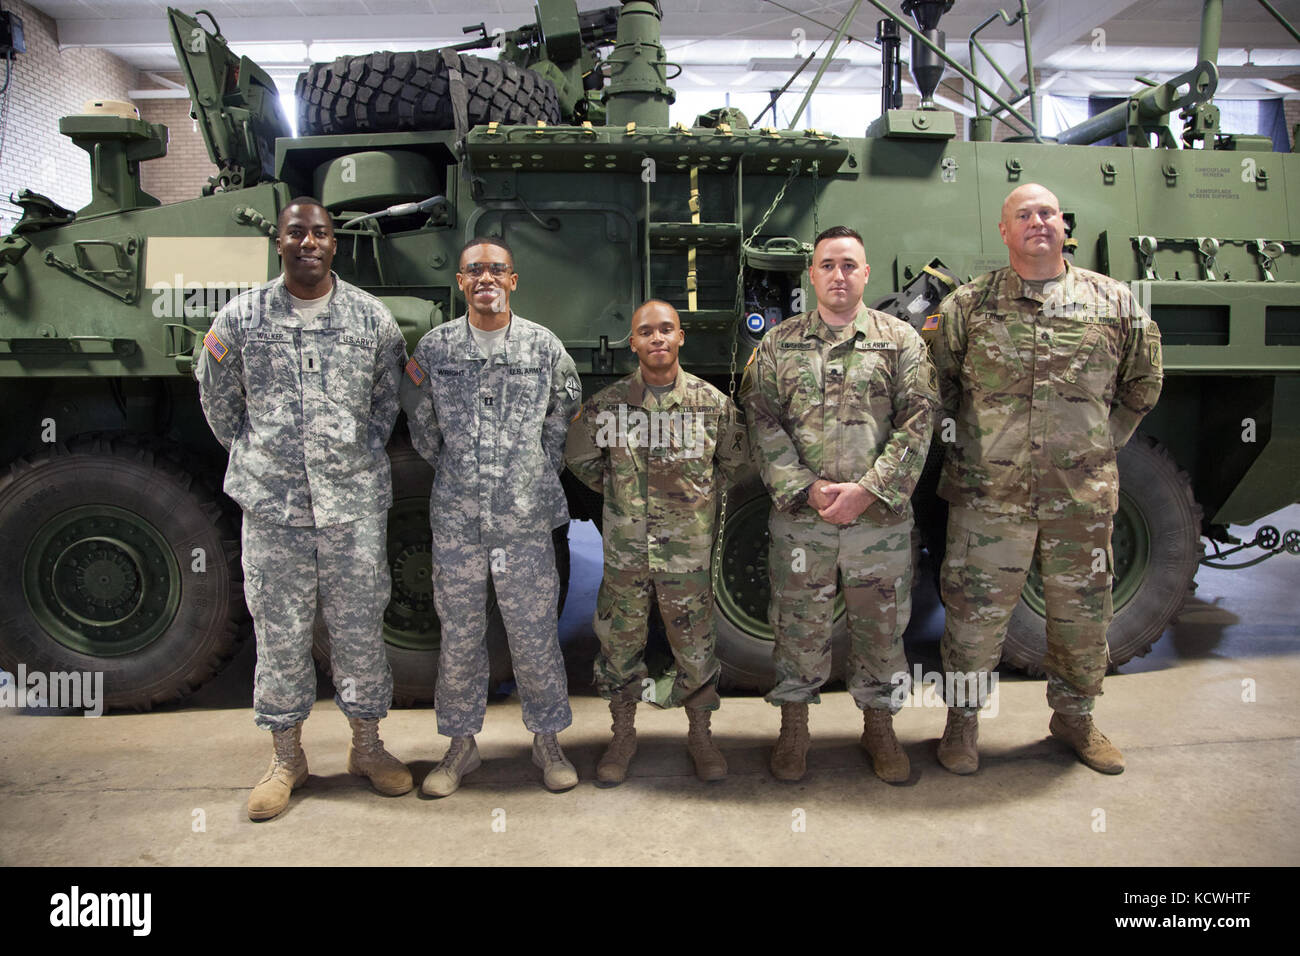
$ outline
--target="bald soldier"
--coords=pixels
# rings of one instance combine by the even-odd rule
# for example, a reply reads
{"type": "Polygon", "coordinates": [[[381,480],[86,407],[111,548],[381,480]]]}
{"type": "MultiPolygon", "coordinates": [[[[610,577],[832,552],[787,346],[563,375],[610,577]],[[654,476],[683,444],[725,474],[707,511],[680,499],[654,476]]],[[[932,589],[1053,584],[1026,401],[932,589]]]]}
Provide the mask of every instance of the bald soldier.
{"type": "Polygon", "coordinates": [[[1047,616],[1047,700],[1053,711],[1048,730],[1073,748],[1086,765],[1105,774],[1124,770],[1123,754],[1095,727],[1091,717],[1108,661],[1106,630],[1112,614],[1112,520],[1118,505],[1117,453],[1156,403],[1162,384],[1160,333],[1123,283],[1067,263],[1063,256],[1065,225],[1056,196],[1040,184],[1025,184],[1005,198],[999,229],[1011,264],[955,289],[922,328],[938,369],[945,416],[955,423],[955,441],[947,447],[939,494],[951,504],[941,588],[947,613],[941,652],[952,696],[939,761],[954,774],[978,770],[977,723],[989,674],[998,664],[1008,622],[1035,556],[1040,560],[1047,616]]]}
{"type": "Polygon", "coordinates": [[[870,272],[861,235],[847,226],[833,226],[816,237],[809,275],[818,302],[815,310],[786,319],[766,334],[746,371],[744,398],[756,461],[771,498],[769,569],[776,683],[766,700],[782,708],[781,732],[771,758],[772,775],[787,782],[802,779],[806,769],[808,707],[830,675],[832,632],[837,577],[841,580],[849,628],[848,688],[865,721],[861,742],[881,780],[896,783],[909,779],[910,765],[891,724],[910,687],[901,637],[909,619],[913,565],[911,496],[926,459],[937,398],[934,370],[920,336],[907,322],[866,307],[862,298],[870,272]]]}
{"type": "Polygon", "coordinates": [[[603,497],[604,570],[593,624],[601,646],[595,665],[596,689],[610,702],[613,738],[597,767],[598,781],[612,786],[623,781],[636,748],[634,715],[648,673],[644,661],[651,601],[658,605],[677,666],[676,680],[664,707],[685,706],[689,722],[688,748],[701,780],[723,779],[728,765],[710,736],[711,712],[719,707],[710,569],[718,484],[734,477],[747,461],[746,436],[730,400],[711,385],[680,368],[678,354],[685,339],[676,310],[666,302],[651,299],[633,313],[629,342],[639,361],[637,371],[589,398],[570,427],[565,458],[572,473],[603,497]]]}

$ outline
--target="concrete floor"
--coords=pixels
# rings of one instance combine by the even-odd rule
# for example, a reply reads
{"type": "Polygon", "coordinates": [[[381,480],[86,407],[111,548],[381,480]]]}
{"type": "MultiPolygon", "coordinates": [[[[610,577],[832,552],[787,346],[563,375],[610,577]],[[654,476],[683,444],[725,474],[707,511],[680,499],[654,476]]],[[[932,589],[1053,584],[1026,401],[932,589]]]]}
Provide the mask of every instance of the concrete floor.
{"type": "MultiPolygon", "coordinates": [[[[1297,865],[1300,855],[1300,622],[1300,557],[1281,555],[1247,571],[1201,570],[1197,595],[1151,654],[1108,678],[1098,722],[1127,755],[1128,770],[1116,778],[1095,774],[1048,736],[1043,682],[1007,675],[1000,686],[1000,714],[981,723],[981,771],[961,779],[939,767],[933,749],[945,721],[942,707],[908,707],[895,722],[914,769],[908,784],[890,787],[875,778],[857,742],[861,717],[844,691],[829,692],[813,713],[810,773],[802,784],[780,784],[765,769],[780,715],[759,697],[728,697],[713,726],[732,769],[727,781],[706,786],[695,779],[684,747],[685,715],[642,707],[638,717],[640,748],[627,784],[604,791],[591,783],[608,731],[608,710],[590,691],[591,616],[600,570],[599,541],[590,525],[573,525],[573,583],[562,626],[573,690],[574,725],[560,738],[584,781],[567,795],[543,791],[513,697],[493,702],[478,746],[486,762],[450,799],[382,798],[343,770],[348,729],[325,688],[303,736],[313,775],[277,820],[255,825],[245,818],[246,794],[269,760],[269,738],[251,724],[251,641],[227,670],[180,709],[91,719],[0,710],[0,864],[118,865],[123,864],[737,864],[1297,865]],[[1255,681],[1255,702],[1242,701],[1245,679],[1255,681]]],[[[383,724],[383,737],[420,780],[444,749],[430,709],[395,710],[383,724]]],[[[909,659],[936,670],[943,614],[930,594],[919,595],[908,637],[909,659]]],[[[1281,530],[1300,527],[1300,505],[1270,518],[1281,530]]]]}

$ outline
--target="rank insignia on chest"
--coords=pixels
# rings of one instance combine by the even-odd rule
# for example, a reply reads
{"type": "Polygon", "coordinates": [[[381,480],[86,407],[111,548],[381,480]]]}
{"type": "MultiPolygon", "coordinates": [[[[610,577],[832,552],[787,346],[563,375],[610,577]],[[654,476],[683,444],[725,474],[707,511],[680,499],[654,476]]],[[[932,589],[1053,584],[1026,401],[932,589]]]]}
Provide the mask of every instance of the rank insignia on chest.
{"type": "Polygon", "coordinates": [[[413,357],[406,364],[405,369],[405,373],[411,380],[414,384],[419,385],[424,381],[425,373],[413,357]]]}
{"type": "Polygon", "coordinates": [[[210,331],[204,336],[204,346],[219,364],[228,353],[228,348],[219,338],[214,332],[210,331]]]}
{"type": "Polygon", "coordinates": [[[922,331],[933,331],[938,329],[941,321],[942,313],[936,313],[927,316],[922,327],[922,331]]]}

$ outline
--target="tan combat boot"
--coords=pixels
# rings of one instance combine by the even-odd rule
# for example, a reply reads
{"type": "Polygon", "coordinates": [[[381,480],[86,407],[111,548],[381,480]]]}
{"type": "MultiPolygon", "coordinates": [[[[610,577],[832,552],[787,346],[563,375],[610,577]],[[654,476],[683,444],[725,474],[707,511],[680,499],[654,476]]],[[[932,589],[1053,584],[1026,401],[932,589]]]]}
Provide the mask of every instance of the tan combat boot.
{"type": "Polygon", "coordinates": [[[382,795],[395,796],[409,792],[413,786],[412,776],[406,765],[385,750],[378,733],[378,720],[349,717],[348,721],[353,734],[347,757],[347,769],[350,774],[368,777],[373,788],[382,795]]]}
{"type": "Polygon", "coordinates": [[[626,778],[631,759],[636,751],[635,713],[638,702],[636,698],[616,695],[609,700],[613,737],[597,765],[597,780],[600,785],[612,786],[622,783],[626,778]]]}
{"type": "Polygon", "coordinates": [[[425,776],[421,788],[422,794],[432,797],[445,797],[455,792],[459,787],[463,776],[481,767],[481,759],[477,750],[475,739],[472,735],[452,738],[450,746],[435,769],[425,776]]]}
{"type": "Polygon", "coordinates": [[[299,723],[286,730],[272,732],[274,753],[272,762],[267,772],[251,792],[248,803],[248,815],[251,820],[258,821],[272,818],[284,810],[289,801],[291,792],[305,781],[309,775],[307,760],[300,744],[301,723],[299,723]]]}
{"type": "Polygon", "coordinates": [[[910,777],[910,763],[896,736],[892,724],[893,716],[890,711],[868,707],[864,711],[864,731],[860,740],[862,747],[870,754],[875,774],[887,783],[904,783],[910,777]]]}
{"type": "Polygon", "coordinates": [[[704,708],[695,708],[687,707],[687,713],[689,725],[688,738],[688,749],[694,763],[697,777],[703,781],[709,782],[724,779],[727,774],[727,765],[724,757],[712,739],[710,727],[711,711],[704,708]]]}
{"type": "Polygon", "coordinates": [[[554,792],[560,792],[573,788],[580,781],[576,770],[563,754],[556,734],[535,734],[532,750],[532,759],[535,765],[543,771],[543,781],[546,788],[554,792]]]}
{"type": "Polygon", "coordinates": [[[951,772],[962,775],[970,774],[978,771],[979,761],[977,748],[978,734],[978,713],[967,715],[960,709],[949,707],[947,715],[947,721],[943,735],[938,747],[938,758],[940,763],[951,772]]]}
{"type": "Polygon", "coordinates": [[[780,735],[771,756],[770,767],[772,773],[777,779],[791,782],[801,780],[806,772],[806,757],[810,741],[808,726],[808,703],[783,703],[781,707],[782,719],[780,735]]]}
{"type": "Polygon", "coordinates": [[[1090,715],[1070,715],[1054,712],[1049,725],[1050,734],[1061,739],[1073,748],[1083,763],[1100,773],[1117,774],[1123,772],[1125,766],[1122,754],[1096,727],[1090,715]]]}

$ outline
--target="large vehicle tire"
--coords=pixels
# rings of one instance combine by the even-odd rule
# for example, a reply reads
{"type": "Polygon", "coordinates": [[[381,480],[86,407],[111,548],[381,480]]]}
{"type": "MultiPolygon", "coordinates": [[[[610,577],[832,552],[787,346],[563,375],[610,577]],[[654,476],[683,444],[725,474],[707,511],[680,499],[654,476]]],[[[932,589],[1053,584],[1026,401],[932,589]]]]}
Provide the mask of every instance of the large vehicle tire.
{"type": "MultiPolygon", "coordinates": [[[[299,76],[295,87],[299,116],[299,135],[410,130],[442,130],[455,129],[447,63],[439,50],[397,53],[379,52],[361,56],[344,56],[331,63],[315,64],[299,76]]],[[[537,73],[508,63],[461,54],[459,63],[467,93],[467,121],[470,127],[494,121],[514,125],[532,125],[539,121],[555,125],[561,117],[554,84],[537,73]]]]}
{"type": "MultiPolygon", "coordinates": [[[[1204,548],[1200,539],[1201,511],[1193,496],[1190,481],[1163,446],[1150,437],[1138,433],[1119,451],[1120,501],[1112,538],[1115,573],[1113,588],[1114,615],[1108,633],[1111,669],[1147,653],[1177,615],[1191,591],[1204,548]]],[[[1020,601],[1011,618],[1001,660],[1038,677],[1043,674],[1042,662],[1046,649],[1046,624],[1041,579],[1035,562],[1020,601]]]]}
{"type": "Polygon", "coordinates": [[[0,480],[0,565],[6,569],[0,585],[0,667],[13,673],[21,663],[29,672],[103,672],[105,707],[142,710],[181,699],[218,673],[248,633],[248,617],[243,601],[238,532],[221,507],[216,492],[183,466],[175,450],[136,436],[85,436],[14,462],[0,480]]]}
{"type": "MultiPolygon", "coordinates": [[[[392,472],[394,502],[388,514],[387,551],[392,579],[392,596],[384,616],[384,636],[387,655],[394,681],[394,703],[398,706],[414,706],[433,703],[437,681],[441,628],[433,602],[429,499],[434,471],[406,440],[397,439],[388,448],[392,472]]],[[[489,678],[493,686],[510,679],[513,672],[506,634],[494,593],[490,587],[486,639],[489,658],[489,678]]],[[[567,594],[569,567],[567,525],[555,531],[556,562],[560,580],[560,610],[567,594]]],[[[313,635],[313,654],[324,675],[331,676],[329,633],[318,611],[313,635]]]]}
{"type": "MultiPolygon", "coordinates": [[[[767,616],[770,591],[768,568],[770,500],[756,473],[750,472],[729,489],[726,513],[719,533],[723,536],[722,549],[713,566],[717,653],[721,666],[721,685],[728,690],[767,692],[776,683],[772,661],[775,637],[767,616]]],[[[837,596],[832,635],[832,682],[843,677],[848,644],[847,625],[842,598],[837,596]]]]}

